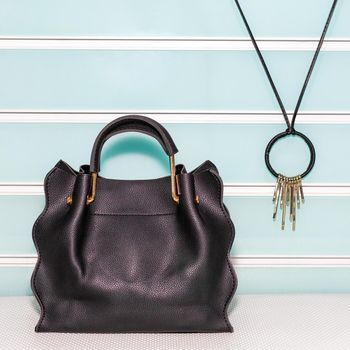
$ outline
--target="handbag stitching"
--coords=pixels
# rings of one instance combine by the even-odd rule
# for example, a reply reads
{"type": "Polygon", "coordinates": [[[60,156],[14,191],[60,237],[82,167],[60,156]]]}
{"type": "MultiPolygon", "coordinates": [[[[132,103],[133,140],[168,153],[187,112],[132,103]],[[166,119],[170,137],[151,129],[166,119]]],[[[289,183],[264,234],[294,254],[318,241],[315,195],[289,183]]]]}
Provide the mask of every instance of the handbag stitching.
{"type": "MultiPolygon", "coordinates": [[[[232,297],[235,289],[236,287],[235,278],[228,256],[228,252],[226,256],[226,261],[230,272],[232,277],[232,288],[224,305],[223,312],[225,322],[229,330],[230,328],[231,330],[230,322],[228,321],[227,314],[227,308],[228,304],[232,297]]],[[[221,184],[216,175],[210,169],[209,172],[213,177],[218,185],[218,196],[221,210],[229,225],[231,229],[231,233],[230,246],[232,245],[234,238],[234,227],[232,222],[228,217],[225,210],[223,209],[221,197],[221,184]]]]}
{"type": "Polygon", "coordinates": [[[36,279],[37,275],[41,262],[41,255],[39,249],[39,247],[36,241],[36,228],[38,224],[43,218],[46,214],[49,208],[50,200],[49,188],[51,176],[55,173],[58,168],[56,166],[49,175],[45,184],[45,190],[47,201],[45,209],[41,215],[39,217],[35,223],[33,229],[33,236],[35,241],[38,254],[38,258],[37,265],[36,265],[33,277],[33,285],[35,294],[38,300],[42,310],[42,314],[36,328],[38,331],[42,325],[43,321],[45,317],[46,313],[45,307],[39,294],[36,287],[36,279]]]}
{"type": "Polygon", "coordinates": [[[101,213],[97,212],[95,213],[91,213],[91,215],[104,216],[166,216],[175,215],[176,213],[177,212],[161,213],[144,214],[124,213],[101,213]]]}

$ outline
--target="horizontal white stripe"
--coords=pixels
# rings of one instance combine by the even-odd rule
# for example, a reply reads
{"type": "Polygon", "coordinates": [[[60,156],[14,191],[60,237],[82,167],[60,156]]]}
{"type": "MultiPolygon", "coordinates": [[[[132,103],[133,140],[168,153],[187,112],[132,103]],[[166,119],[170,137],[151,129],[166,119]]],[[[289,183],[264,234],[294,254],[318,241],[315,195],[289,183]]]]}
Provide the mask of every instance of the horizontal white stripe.
{"type": "MultiPolygon", "coordinates": [[[[225,183],[224,192],[224,196],[271,196],[275,185],[273,184],[236,184],[225,183]]],[[[337,196],[343,197],[346,196],[350,196],[350,184],[343,184],[339,183],[335,184],[315,184],[306,183],[302,185],[306,196],[320,197],[337,196]]]]}
{"type": "Polygon", "coordinates": [[[34,267],[35,264],[37,260],[37,256],[35,255],[26,256],[24,255],[1,255],[0,258],[0,267],[21,267],[19,266],[28,267],[34,267]]]}
{"type": "Polygon", "coordinates": [[[11,195],[21,195],[19,196],[28,195],[38,195],[42,196],[44,193],[43,185],[41,184],[33,184],[29,185],[19,184],[13,184],[9,185],[5,184],[0,184],[0,196],[11,195]]]}
{"type": "MultiPolygon", "coordinates": [[[[224,195],[227,196],[271,196],[275,185],[272,183],[226,183],[224,186],[224,195]]],[[[309,183],[305,183],[303,186],[305,195],[310,196],[323,197],[334,196],[339,197],[350,196],[350,183],[329,183],[325,184],[309,183]]],[[[43,185],[40,183],[0,183],[0,195],[44,195],[43,185]]]]}
{"type": "MultiPolygon", "coordinates": [[[[181,111],[177,112],[171,111],[142,111],[100,111],[102,112],[87,111],[76,112],[70,111],[45,111],[41,112],[19,111],[0,111],[0,123],[107,123],[118,117],[129,114],[140,114],[148,116],[162,123],[204,123],[227,124],[285,124],[284,120],[280,112],[265,112],[217,111],[210,112],[202,111],[181,111]]],[[[305,113],[299,113],[298,118],[298,124],[350,124],[350,112],[309,112],[305,113]]]]}
{"type": "MultiPolygon", "coordinates": [[[[350,257],[331,257],[323,256],[319,257],[297,256],[292,257],[288,256],[239,256],[230,258],[233,265],[239,267],[345,267],[350,268],[350,257]]],[[[37,256],[33,255],[28,256],[22,255],[0,255],[0,267],[34,267],[37,260],[37,256]]]]}
{"type": "Polygon", "coordinates": [[[319,257],[307,257],[303,256],[299,257],[271,256],[240,256],[236,257],[231,257],[231,260],[234,266],[245,267],[269,267],[267,266],[276,267],[346,267],[350,268],[350,257],[327,257],[323,256],[319,257]]]}
{"type": "MultiPolygon", "coordinates": [[[[31,36],[5,35],[1,35],[0,40],[62,40],[67,41],[72,40],[91,41],[89,40],[98,41],[160,41],[158,40],[165,41],[248,41],[250,40],[248,36],[241,36],[237,37],[233,36],[158,36],[154,35],[140,36],[127,35],[129,36],[97,35],[57,35],[43,36],[37,35],[31,36]]],[[[275,36],[271,37],[257,36],[256,41],[291,42],[313,42],[317,43],[319,41],[319,37],[281,37],[275,36]]],[[[350,37],[332,37],[328,36],[325,41],[333,41],[337,42],[350,41],[350,37]]]]}
{"type": "MultiPolygon", "coordinates": [[[[94,50],[216,50],[214,51],[223,50],[255,50],[249,39],[235,38],[193,38],[189,39],[183,38],[152,38],[154,39],[144,38],[93,38],[89,39],[83,38],[12,38],[0,37],[0,49],[65,49],[94,50]]],[[[281,50],[292,51],[306,51],[315,50],[317,45],[317,40],[295,39],[282,40],[269,38],[270,39],[258,39],[259,46],[262,50],[277,51],[281,50]]],[[[325,51],[350,51],[350,39],[329,39],[325,41],[322,49],[325,51]]]]}

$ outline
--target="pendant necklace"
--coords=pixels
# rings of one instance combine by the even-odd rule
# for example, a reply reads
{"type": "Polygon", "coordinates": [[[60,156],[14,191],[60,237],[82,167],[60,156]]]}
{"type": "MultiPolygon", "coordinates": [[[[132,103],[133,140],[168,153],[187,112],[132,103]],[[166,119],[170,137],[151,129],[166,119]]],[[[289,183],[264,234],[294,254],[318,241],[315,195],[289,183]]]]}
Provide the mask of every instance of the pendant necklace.
{"type": "Polygon", "coordinates": [[[273,195],[273,219],[275,220],[277,216],[278,208],[282,213],[281,227],[283,231],[286,223],[286,217],[288,214],[294,232],[296,225],[296,210],[300,208],[300,203],[304,203],[304,195],[302,183],[302,179],[310,173],[315,163],[316,153],[312,142],[307,136],[295,129],[295,123],[302,100],[323,43],[330,23],[338,0],[334,0],[322,33],[308,71],[293,113],[291,123],[289,120],[288,115],[273,80],[260,49],[252,32],[238,0],[234,0],[236,4],[254,47],[268,79],[278,103],[285,121],[287,127],[286,131],[281,132],[273,137],[268,144],[265,150],[265,164],[272,175],[276,177],[276,183],[273,195]],[[270,152],[275,143],[281,139],[288,136],[298,136],[306,143],[310,152],[310,160],[307,169],[301,174],[294,176],[286,176],[275,171],[270,162],[270,152]]]}

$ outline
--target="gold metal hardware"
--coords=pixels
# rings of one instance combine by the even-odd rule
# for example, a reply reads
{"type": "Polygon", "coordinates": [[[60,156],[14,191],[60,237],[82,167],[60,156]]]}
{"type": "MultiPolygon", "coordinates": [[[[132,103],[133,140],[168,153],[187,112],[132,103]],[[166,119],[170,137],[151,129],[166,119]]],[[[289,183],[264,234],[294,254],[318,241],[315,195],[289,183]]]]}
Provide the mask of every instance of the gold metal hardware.
{"type": "MultiPolygon", "coordinates": [[[[91,194],[88,195],[86,200],[86,204],[89,205],[93,202],[96,196],[96,187],[97,177],[97,173],[93,172],[92,174],[91,172],[91,194]]],[[[67,206],[68,205],[72,205],[73,201],[73,199],[72,195],[69,195],[66,199],[67,206]]]]}
{"type": "Polygon", "coordinates": [[[97,173],[96,172],[92,172],[91,175],[91,195],[90,193],[87,197],[86,204],[89,205],[95,200],[96,194],[97,175],[97,173]]]}
{"type": "Polygon", "coordinates": [[[273,219],[276,220],[277,213],[279,206],[282,211],[282,220],[281,227],[284,231],[285,226],[287,207],[290,206],[289,211],[289,219],[291,223],[293,232],[296,227],[296,209],[300,209],[300,202],[304,203],[304,194],[303,192],[301,176],[289,177],[279,174],[277,180],[274,191],[273,198],[274,209],[273,210],[273,219]]]}
{"type": "MultiPolygon", "coordinates": [[[[278,180],[276,183],[276,185],[273,198],[274,207],[273,216],[274,221],[276,218],[277,213],[280,200],[281,194],[283,188],[282,186],[282,182],[279,175],[278,180]]],[[[282,202],[282,199],[281,200],[282,202]]]]}
{"type": "Polygon", "coordinates": [[[180,198],[178,193],[176,177],[176,171],[174,155],[170,155],[172,156],[169,156],[170,169],[171,183],[171,191],[172,199],[173,199],[175,203],[179,204],[180,198]]]}
{"type": "MultiPolygon", "coordinates": [[[[172,199],[173,199],[175,203],[179,204],[180,200],[180,193],[179,189],[178,180],[176,176],[176,169],[174,155],[170,156],[169,157],[170,168],[171,184],[171,189],[172,199]]],[[[200,199],[198,195],[196,195],[194,200],[196,204],[199,204],[200,203],[200,199]]]]}
{"type": "MultiPolygon", "coordinates": [[[[175,203],[179,204],[180,198],[179,194],[177,181],[176,177],[176,173],[175,160],[173,155],[169,157],[170,168],[171,186],[171,196],[175,203]]],[[[98,173],[94,172],[92,173],[91,174],[91,184],[90,193],[87,197],[86,202],[87,206],[94,202],[96,196],[97,174],[98,173]]],[[[72,205],[73,201],[73,199],[71,195],[69,195],[66,199],[67,206],[68,205],[72,205]]],[[[195,196],[195,203],[199,205],[199,196],[195,196]]]]}
{"type": "Polygon", "coordinates": [[[72,197],[70,194],[66,199],[67,206],[68,205],[72,205],[73,201],[72,197]]]}

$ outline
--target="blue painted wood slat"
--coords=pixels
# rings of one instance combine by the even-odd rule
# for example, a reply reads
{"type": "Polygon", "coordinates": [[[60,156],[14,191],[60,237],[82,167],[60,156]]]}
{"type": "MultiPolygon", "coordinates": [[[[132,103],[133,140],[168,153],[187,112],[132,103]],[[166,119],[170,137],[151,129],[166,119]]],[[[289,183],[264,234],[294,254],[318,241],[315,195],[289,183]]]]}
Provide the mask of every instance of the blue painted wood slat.
{"type": "MultiPolygon", "coordinates": [[[[2,0],[0,15],[0,36],[80,36],[135,37],[246,37],[247,34],[238,13],[233,0],[154,0],[145,2],[141,0],[89,0],[88,2],[81,0],[70,1],[66,0],[55,1],[35,0],[28,2],[21,0],[2,0]]],[[[290,1],[268,0],[241,0],[242,4],[257,35],[263,37],[318,37],[331,4],[331,0],[296,0],[290,1]]],[[[350,11],[350,5],[348,1],[340,0],[329,34],[331,38],[350,37],[350,26],[347,15],[350,11]]]]}
{"type": "MultiPolygon", "coordinates": [[[[225,183],[275,182],[264,163],[264,150],[271,137],[284,129],[283,125],[227,124],[165,124],[180,149],[175,161],[185,164],[188,170],[192,170],[208,159],[216,164],[225,183]]],[[[47,172],[62,158],[76,169],[81,165],[89,162],[90,154],[94,140],[104,124],[97,124],[3,123],[0,127],[0,159],[2,164],[6,164],[6,171],[0,172],[0,182],[42,182],[47,172]]],[[[152,138],[142,135],[126,134],[110,139],[103,148],[103,156],[102,176],[114,178],[153,178],[169,174],[168,159],[160,146],[152,138]]],[[[345,125],[300,125],[299,129],[311,138],[316,147],[317,157],[315,168],[304,181],[322,183],[349,182],[350,163],[343,160],[349,157],[350,141],[350,124],[345,125]]],[[[271,153],[271,161],[277,170],[288,175],[293,175],[303,172],[308,163],[309,152],[304,142],[298,138],[292,137],[275,145],[271,153]]]]}
{"type": "MultiPolygon", "coordinates": [[[[278,106],[255,52],[251,51],[129,51],[107,50],[29,50],[2,50],[0,57],[0,110],[69,110],[73,111],[100,110],[120,110],[124,111],[143,110],[160,111],[164,110],[247,111],[265,111],[278,110],[278,106]]],[[[334,111],[339,112],[350,111],[348,84],[350,80],[350,52],[327,52],[321,53],[301,106],[301,111],[334,111]]],[[[287,110],[293,110],[312,56],[312,52],[277,51],[264,53],[287,110]]]]}

